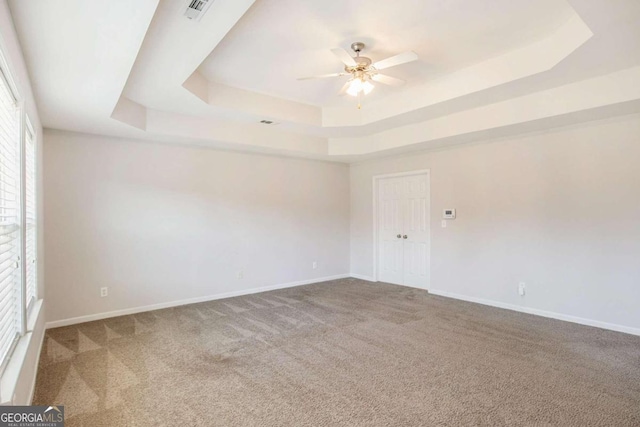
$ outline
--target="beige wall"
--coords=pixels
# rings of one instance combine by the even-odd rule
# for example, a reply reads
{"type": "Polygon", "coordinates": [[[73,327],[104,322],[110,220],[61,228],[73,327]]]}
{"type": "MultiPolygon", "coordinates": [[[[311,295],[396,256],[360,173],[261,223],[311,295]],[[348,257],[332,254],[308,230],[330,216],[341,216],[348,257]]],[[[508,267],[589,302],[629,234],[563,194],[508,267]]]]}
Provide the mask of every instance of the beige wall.
{"type": "Polygon", "coordinates": [[[640,334],[639,288],[640,264],[635,261],[640,253],[640,167],[640,116],[628,116],[538,134],[354,164],[350,167],[336,164],[131,141],[56,131],[46,131],[45,158],[47,312],[49,322],[127,309],[350,273],[368,278],[373,274],[372,209],[372,176],[421,169],[431,169],[431,292],[632,332],[640,334]],[[441,229],[441,210],[455,207],[459,217],[441,229]],[[524,298],[517,294],[517,284],[525,281],[528,290],[524,298]],[[99,298],[99,287],[109,286],[110,296],[99,298]],[[310,269],[312,260],[320,263],[317,270],[310,269]]]}
{"type": "Polygon", "coordinates": [[[46,299],[48,322],[121,310],[345,274],[349,273],[349,166],[315,161],[218,151],[201,148],[149,143],[47,130],[44,152],[45,161],[46,299]],[[100,298],[100,287],[109,287],[109,297],[100,298]],[[312,261],[317,261],[318,269],[312,269],[312,261]],[[244,278],[236,278],[242,269],[244,278]]]}
{"type": "Polygon", "coordinates": [[[640,116],[629,116],[544,133],[433,152],[423,152],[390,159],[363,162],[351,166],[351,272],[363,276],[373,275],[372,198],[372,179],[374,175],[425,169],[431,169],[431,291],[532,312],[558,314],[563,318],[640,333],[640,116]],[[443,208],[456,208],[458,217],[445,228],[440,226],[443,208]],[[520,281],[526,282],[527,292],[523,298],[518,295],[517,286],[520,281]]]}

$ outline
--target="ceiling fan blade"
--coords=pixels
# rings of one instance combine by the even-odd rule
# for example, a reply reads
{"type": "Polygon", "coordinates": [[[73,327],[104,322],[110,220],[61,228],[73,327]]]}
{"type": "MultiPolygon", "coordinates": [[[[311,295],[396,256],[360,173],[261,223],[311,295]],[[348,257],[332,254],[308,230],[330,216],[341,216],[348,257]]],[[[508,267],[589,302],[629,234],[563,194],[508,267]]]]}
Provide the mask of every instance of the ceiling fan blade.
{"type": "Polygon", "coordinates": [[[331,50],[338,59],[346,65],[352,67],[358,66],[357,65],[357,64],[353,57],[344,49],[340,48],[335,48],[331,50]]]}
{"type": "Polygon", "coordinates": [[[377,62],[371,65],[375,68],[379,70],[388,68],[410,62],[414,61],[418,59],[418,56],[415,52],[409,51],[388,58],[377,62]]]}
{"type": "Polygon", "coordinates": [[[319,79],[333,77],[338,77],[348,75],[348,73],[331,73],[333,74],[328,74],[315,76],[299,78],[296,80],[300,80],[319,79]]]}
{"type": "Polygon", "coordinates": [[[384,84],[392,86],[398,86],[402,85],[406,82],[405,81],[397,78],[382,74],[376,74],[370,78],[375,81],[384,84]]]}

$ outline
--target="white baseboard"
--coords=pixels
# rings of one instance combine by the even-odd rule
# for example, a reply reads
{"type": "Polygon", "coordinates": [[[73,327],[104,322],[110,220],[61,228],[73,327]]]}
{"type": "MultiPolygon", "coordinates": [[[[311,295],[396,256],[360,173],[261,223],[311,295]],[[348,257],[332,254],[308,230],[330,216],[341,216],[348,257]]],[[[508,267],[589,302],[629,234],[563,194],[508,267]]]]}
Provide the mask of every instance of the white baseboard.
{"type": "Polygon", "coordinates": [[[350,277],[367,281],[372,282],[376,282],[376,280],[372,277],[363,275],[352,273],[351,272],[350,277]]]}
{"type": "Polygon", "coordinates": [[[640,328],[631,327],[588,319],[559,313],[553,312],[527,307],[504,303],[496,301],[473,297],[439,290],[429,290],[430,294],[481,304],[539,316],[600,328],[640,336],[640,328]]]}
{"type": "Polygon", "coordinates": [[[251,294],[292,287],[317,283],[351,277],[349,274],[341,274],[313,279],[248,289],[186,299],[144,306],[135,307],[83,316],[47,322],[46,327],[47,329],[65,326],[109,318],[133,314],[149,311],[215,300],[251,294]]]}

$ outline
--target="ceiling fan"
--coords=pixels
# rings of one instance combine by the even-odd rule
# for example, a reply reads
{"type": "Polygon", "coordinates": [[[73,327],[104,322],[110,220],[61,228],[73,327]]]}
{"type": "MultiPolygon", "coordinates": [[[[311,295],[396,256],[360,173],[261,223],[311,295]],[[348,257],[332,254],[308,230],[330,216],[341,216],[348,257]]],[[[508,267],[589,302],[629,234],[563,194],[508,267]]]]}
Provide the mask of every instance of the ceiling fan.
{"type": "Polygon", "coordinates": [[[411,51],[405,52],[374,63],[371,59],[360,55],[365,46],[363,42],[355,42],[351,44],[351,49],[355,52],[356,56],[352,57],[350,53],[344,49],[340,48],[331,49],[335,56],[345,64],[344,72],[301,78],[297,80],[317,79],[333,77],[347,76],[351,76],[339,93],[341,94],[346,93],[352,96],[359,96],[368,94],[373,90],[374,86],[371,81],[393,86],[398,86],[405,83],[403,80],[379,73],[378,71],[417,60],[418,58],[417,54],[411,51]]]}

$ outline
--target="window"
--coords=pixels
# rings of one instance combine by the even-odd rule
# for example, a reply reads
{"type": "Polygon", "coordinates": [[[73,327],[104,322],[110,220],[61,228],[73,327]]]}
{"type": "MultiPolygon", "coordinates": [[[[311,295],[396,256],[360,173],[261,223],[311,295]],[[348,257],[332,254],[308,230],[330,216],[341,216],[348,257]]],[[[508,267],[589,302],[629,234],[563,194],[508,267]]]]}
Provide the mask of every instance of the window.
{"type": "Polygon", "coordinates": [[[37,268],[36,257],[37,253],[36,182],[36,135],[30,122],[25,113],[7,67],[7,64],[0,51],[0,374],[3,373],[18,339],[26,332],[26,319],[37,298],[37,268]]]}
{"type": "Polygon", "coordinates": [[[0,68],[0,361],[2,368],[6,364],[9,355],[22,330],[22,294],[20,260],[20,234],[20,138],[21,112],[15,95],[11,88],[8,77],[4,70],[0,68]]]}
{"type": "Polygon", "coordinates": [[[37,297],[37,277],[36,272],[37,252],[36,213],[35,148],[34,132],[30,122],[27,117],[25,129],[25,145],[24,149],[25,167],[25,207],[24,211],[25,235],[25,258],[26,266],[25,270],[26,294],[25,306],[29,312],[37,297]]]}

